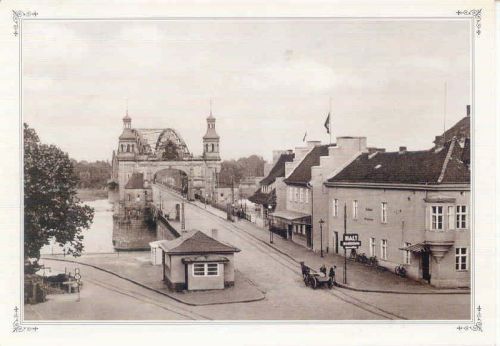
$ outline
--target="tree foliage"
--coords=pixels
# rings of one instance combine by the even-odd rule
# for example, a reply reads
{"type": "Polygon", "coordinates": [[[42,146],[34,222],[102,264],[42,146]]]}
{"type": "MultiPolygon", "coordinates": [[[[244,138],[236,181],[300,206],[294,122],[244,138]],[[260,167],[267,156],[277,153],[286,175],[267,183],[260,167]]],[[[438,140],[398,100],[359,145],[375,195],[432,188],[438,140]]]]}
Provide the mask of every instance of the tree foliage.
{"type": "Polygon", "coordinates": [[[78,179],[78,188],[93,189],[101,189],[106,187],[109,179],[111,178],[111,171],[112,169],[110,163],[106,161],[98,161],[92,162],[71,160],[75,174],[78,179]]]}
{"type": "Polygon", "coordinates": [[[230,186],[234,180],[235,187],[245,178],[252,177],[258,177],[263,176],[264,172],[264,168],[265,162],[263,158],[259,156],[255,155],[250,156],[245,158],[241,158],[237,160],[226,160],[221,163],[221,171],[219,175],[219,186],[230,186]]]}
{"type": "Polygon", "coordinates": [[[68,254],[79,256],[83,249],[83,238],[82,231],[88,228],[93,220],[94,210],[90,207],[82,204],[76,196],[76,189],[78,180],[74,173],[74,167],[68,155],[55,146],[41,143],[35,131],[24,124],[24,247],[25,257],[34,258],[39,258],[41,247],[48,244],[51,238],[62,247],[64,246],[68,254]]]}

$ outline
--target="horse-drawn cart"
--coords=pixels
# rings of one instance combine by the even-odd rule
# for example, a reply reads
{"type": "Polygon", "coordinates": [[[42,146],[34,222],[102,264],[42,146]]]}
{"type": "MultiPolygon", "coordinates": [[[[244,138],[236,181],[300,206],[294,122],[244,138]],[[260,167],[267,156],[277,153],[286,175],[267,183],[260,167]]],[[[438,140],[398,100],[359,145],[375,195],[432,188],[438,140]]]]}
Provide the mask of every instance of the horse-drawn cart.
{"type": "Polygon", "coordinates": [[[322,273],[312,272],[311,268],[305,265],[304,262],[300,262],[301,266],[303,279],[305,283],[305,285],[311,287],[315,289],[321,286],[327,285],[331,289],[334,285],[334,280],[332,276],[327,276],[322,273]]]}

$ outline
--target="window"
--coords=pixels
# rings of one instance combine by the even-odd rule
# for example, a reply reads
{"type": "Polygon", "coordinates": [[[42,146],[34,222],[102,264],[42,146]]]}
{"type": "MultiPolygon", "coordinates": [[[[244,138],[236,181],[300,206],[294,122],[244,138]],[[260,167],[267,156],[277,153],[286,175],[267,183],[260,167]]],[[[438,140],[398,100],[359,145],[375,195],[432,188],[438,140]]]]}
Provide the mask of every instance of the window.
{"type": "Polygon", "coordinates": [[[214,152],[214,145],[212,142],[211,147],[211,151],[214,152]]]}
{"type": "Polygon", "coordinates": [[[299,202],[301,202],[302,204],[303,200],[303,190],[304,190],[303,188],[299,188],[299,202]]]}
{"type": "Polygon", "coordinates": [[[381,257],[383,260],[387,260],[387,241],[386,239],[382,239],[381,242],[381,257]]]}
{"type": "Polygon", "coordinates": [[[453,206],[448,206],[447,211],[448,209],[448,229],[452,230],[455,229],[455,211],[454,213],[455,207],[453,206]]]}
{"type": "Polygon", "coordinates": [[[387,202],[382,202],[381,205],[381,222],[383,223],[387,223],[387,202]]]}
{"type": "Polygon", "coordinates": [[[131,145],[127,144],[127,152],[130,152],[130,146],[131,145]]]}
{"type": "Polygon", "coordinates": [[[352,217],[353,219],[357,219],[358,215],[358,201],[356,200],[354,200],[353,203],[352,217]]]}
{"type": "Polygon", "coordinates": [[[370,249],[369,247],[370,252],[370,256],[372,257],[376,256],[376,251],[375,247],[376,247],[375,239],[376,238],[372,237],[370,239],[370,249]]]}
{"type": "Polygon", "coordinates": [[[338,199],[334,199],[333,204],[333,215],[334,217],[338,217],[338,199]]]}
{"type": "Polygon", "coordinates": [[[468,269],[467,256],[467,248],[456,248],[455,263],[455,267],[457,271],[461,271],[466,270],[468,269]]]}
{"type": "Polygon", "coordinates": [[[205,144],[205,152],[208,152],[208,144],[205,144]]]}
{"type": "MultiPolygon", "coordinates": [[[[408,250],[404,250],[403,257],[403,263],[408,265],[411,264],[411,252],[408,250]]],[[[411,243],[405,242],[404,245],[405,248],[411,246],[411,243]]]]}
{"type": "Polygon", "coordinates": [[[293,199],[296,203],[298,199],[298,191],[297,191],[298,189],[294,187],[293,189],[292,187],[293,191],[293,199]]]}
{"type": "Polygon", "coordinates": [[[309,203],[309,191],[307,188],[305,191],[305,202],[308,203],[309,203]]]}
{"type": "Polygon", "coordinates": [[[194,263],[193,266],[193,276],[218,276],[218,264],[216,263],[194,263]]]}
{"type": "Polygon", "coordinates": [[[434,230],[442,230],[443,228],[443,207],[441,206],[431,206],[431,229],[434,230]]]}
{"type": "Polygon", "coordinates": [[[460,206],[456,206],[456,228],[459,229],[466,229],[467,227],[467,217],[466,206],[464,205],[458,205],[460,206]]]}

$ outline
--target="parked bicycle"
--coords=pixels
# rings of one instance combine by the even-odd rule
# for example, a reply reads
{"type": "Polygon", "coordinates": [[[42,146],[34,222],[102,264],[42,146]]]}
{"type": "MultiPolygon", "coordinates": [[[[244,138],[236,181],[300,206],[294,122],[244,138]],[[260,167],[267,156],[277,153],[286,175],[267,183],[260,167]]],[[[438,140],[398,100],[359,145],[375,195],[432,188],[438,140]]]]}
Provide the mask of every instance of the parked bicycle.
{"type": "Polygon", "coordinates": [[[376,256],[371,256],[370,258],[369,256],[368,263],[371,264],[369,265],[374,267],[378,266],[378,260],[376,256]]]}
{"type": "Polygon", "coordinates": [[[402,277],[406,277],[407,272],[405,267],[403,265],[399,265],[395,267],[395,274],[400,276],[402,277]]]}
{"type": "Polygon", "coordinates": [[[356,261],[360,263],[367,264],[368,262],[368,258],[364,253],[360,253],[362,254],[356,255],[356,261]]]}

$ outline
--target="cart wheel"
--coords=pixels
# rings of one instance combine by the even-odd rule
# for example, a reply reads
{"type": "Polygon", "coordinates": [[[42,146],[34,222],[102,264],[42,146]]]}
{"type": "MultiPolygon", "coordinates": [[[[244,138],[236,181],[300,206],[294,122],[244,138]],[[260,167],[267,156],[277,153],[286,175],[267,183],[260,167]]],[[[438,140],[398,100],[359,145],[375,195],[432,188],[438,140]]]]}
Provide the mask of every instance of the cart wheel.
{"type": "Polygon", "coordinates": [[[311,285],[313,289],[316,289],[318,287],[318,283],[316,278],[314,277],[312,277],[311,280],[311,285]]]}
{"type": "Polygon", "coordinates": [[[305,275],[303,279],[306,286],[306,287],[309,286],[309,280],[305,275]]]}

